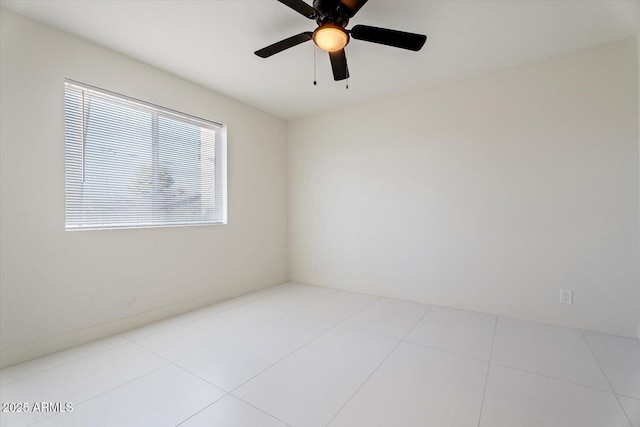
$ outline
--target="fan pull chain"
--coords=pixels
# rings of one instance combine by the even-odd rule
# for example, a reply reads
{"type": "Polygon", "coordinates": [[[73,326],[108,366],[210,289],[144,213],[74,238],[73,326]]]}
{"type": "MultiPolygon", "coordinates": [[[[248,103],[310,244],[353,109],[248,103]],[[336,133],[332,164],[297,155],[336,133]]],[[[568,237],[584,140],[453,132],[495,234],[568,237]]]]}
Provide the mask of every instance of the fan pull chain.
{"type": "Polygon", "coordinates": [[[314,80],[313,82],[314,86],[317,85],[317,80],[316,63],[316,52],[315,45],[312,46],[313,50],[314,58],[313,64],[314,62],[314,80]]]}
{"type": "Polygon", "coordinates": [[[346,88],[348,91],[349,88],[348,77],[346,80],[346,88]]]}

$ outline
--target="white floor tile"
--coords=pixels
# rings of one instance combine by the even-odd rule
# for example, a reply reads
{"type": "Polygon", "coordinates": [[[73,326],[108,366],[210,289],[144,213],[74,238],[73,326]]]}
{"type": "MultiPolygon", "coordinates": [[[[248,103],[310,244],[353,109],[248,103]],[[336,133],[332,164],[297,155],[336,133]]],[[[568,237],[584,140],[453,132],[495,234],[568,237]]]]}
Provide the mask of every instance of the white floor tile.
{"type": "Polygon", "coordinates": [[[253,407],[230,395],[229,395],[216,402],[182,424],[179,427],[280,427],[286,427],[286,425],[267,414],[253,407]]]}
{"type": "Polygon", "coordinates": [[[407,341],[484,360],[489,360],[495,327],[496,316],[487,314],[442,307],[433,307],[410,333],[406,338],[407,341]]]}
{"type": "Polygon", "coordinates": [[[340,291],[336,291],[313,301],[291,312],[297,316],[329,322],[334,326],[361,310],[376,300],[377,297],[356,293],[340,291]]]}
{"type": "Polygon", "coordinates": [[[333,427],[353,427],[357,426],[376,427],[400,426],[405,427],[439,426],[454,427],[477,427],[480,414],[488,363],[477,360],[408,343],[402,343],[364,385],[329,425],[333,427]]]}
{"type": "Polygon", "coordinates": [[[120,334],[124,337],[133,340],[140,339],[151,334],[175,327],[206,317],[229,308],[237,306],[244,303],[244,302],[234,298],[194,310],[161,321],[155,322],[120,334]]]}
{"type": "Polygon", "coordinates": [[[379,299],[352,317],[343,322],[342,326],[348,327],[368,332],[375,333],[399,339],[402,339],[430,308],[429,305],[406,301],[384,298],[379,299]]]}
{"type": "MultiPolygon", "coordinates": [[[[134,344],[127,344],[122,346],[71,362],[66,364],[13,382],[1,387],[2,402],[70,402],[77,405],[95,396],[166,365],[166,361],[134,344]]],[[[8,426],[22,426],[49,417],[50,413],[39,412],[26,414],[4,413],[0,414],[0,424],[8,426]]]]}
{"type": "Polygon", "coordinates": [[[0,425],[14,427],[30,425],[99,426],[184,426],[303,427],[347,426],[351,427],[404,426],[476,427],[481,413],[481,427],[599,427],[640,426],[640,341],[505,318],[495,316],[401,301],[288,282],[99,341],[1,370],[0,391],[2,402],[73,402],[73,413],[0,413],[0,425]],[[484,390],[490,353],[491,369],[485,395],[484,390]]]}
{"type": "Polygon", "coordinates": [[[340,327],[336,327],[261,374],[238,389],[233,394],[287,423],[297,427],[314,426],[325,426],[335,414],[397,344],[396,340],[340,327]]]}
{"type": "Polygon", "coordinates": [[[258,305],[283,312],[289,312],[319,298],[336,291],[331,289],[317,286],[308,285],[293,283],[287,283],[264,291],[262,296],[255,299],[251,299],[250,303],[258,305]]]}
{"type": "Polygon", "coordinates": [[[207,347],[217,340],[242,333],[246,330],[281,314],[280,312],[251,304],[243,304],[186,324],[158,332],[134,341],[153,352],[171,361],[175,361],[190,355],[207,347]]]}
{"type": "Polygon", "coordinates": [[[88,426],[97,427],[151,427],[174,426],[223,396],[226,393],[219,389],[176,366],[169,365],[103,394],[75,407],[73,412],[57,415],[42,422],[37,426],[84,427],[88,426]]]}
{"type": "Polygon", "coordinates": [[[481,427],[621,427],[630,427],[628,422],[614,394],[546,377],[496,365],[492,365],[490,369],[482,413],[481,427]]]}
{"type": "Polygon", "coordinates": [[[640,400],[640,341],[637,339],[627,338],[592,332],[585,331],[584,335],[595,355],[611,385],[616,393],[635,398],[640,400]]]}
{"type": "Polygon", "coordinates": [[[130,343],[129,341],[117,335],[89,343],[33,360],[9,367],[0,370],[0,386],[44,371],[107,350],[130,343]]]}
{"type": "Polygon", "coordinates": [[[640,427],[640,400],[636,399],[629,398],[624,396],[617,396],[623,408],[631,422],[633,427],[640,427]]]}
{"type": "Polygon", "coordinates": [[[541,324],[509,318],[499,317],[497,325],[492,357],[492,362],[572,382],[597,388],[602,390],[611,391],[606,379],[581,332],[575,329],[541,324]]]}
{"type": "Polygon", "coordinates": [[[179,365],[227,391],[233,390],[278,361],[328,330],[332,325],[328,322],[285,314],[264,323],[242,334],[225,338],[204,350],[176,362],[179,365]]]}

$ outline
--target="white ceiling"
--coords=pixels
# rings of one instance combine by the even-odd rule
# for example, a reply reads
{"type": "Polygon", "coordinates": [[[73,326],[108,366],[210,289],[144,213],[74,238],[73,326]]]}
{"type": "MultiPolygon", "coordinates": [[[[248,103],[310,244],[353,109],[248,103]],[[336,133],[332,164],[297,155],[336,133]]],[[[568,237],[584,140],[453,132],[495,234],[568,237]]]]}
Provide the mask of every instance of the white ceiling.
{"type": "Polygon", "coordinates": [[[315,29],[314,23],[274,0],[221,0],[103,1],[55,0],[42,1],[2,0],[1,5],[20,13],[108,47],[284,118],[293,118],[390,94],[404,93],[428,86],[616,40],[637,34],[640,30],[640,1],[507,0],[443,1],[370,0],[350,22],[349,28],[356,24],[365,24],[427,34],[428,40],[423,50],[417,53],[354,40],[346,47],[350,73],[349,91],[343,82],[333,82],[327,54],[317,49],[318,86],[313,85],[313,43],[304,44],[263,60],[252,53],[256,50],[291,35],[315,29]]]}

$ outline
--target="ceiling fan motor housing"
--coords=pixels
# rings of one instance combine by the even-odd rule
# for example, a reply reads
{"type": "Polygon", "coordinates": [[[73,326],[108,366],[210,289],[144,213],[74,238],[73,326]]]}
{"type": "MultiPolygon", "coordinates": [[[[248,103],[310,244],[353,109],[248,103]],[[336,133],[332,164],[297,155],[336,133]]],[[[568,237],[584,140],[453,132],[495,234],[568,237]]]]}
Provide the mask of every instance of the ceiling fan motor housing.
{"type": "Polygon", "coordinates": [[[348,25],[350,12],[348,8],[339,0],[313,0],[313,7],[317,12],[315,19],[318,25],[321,26],[328,23],[344,28],[348,25]]]}

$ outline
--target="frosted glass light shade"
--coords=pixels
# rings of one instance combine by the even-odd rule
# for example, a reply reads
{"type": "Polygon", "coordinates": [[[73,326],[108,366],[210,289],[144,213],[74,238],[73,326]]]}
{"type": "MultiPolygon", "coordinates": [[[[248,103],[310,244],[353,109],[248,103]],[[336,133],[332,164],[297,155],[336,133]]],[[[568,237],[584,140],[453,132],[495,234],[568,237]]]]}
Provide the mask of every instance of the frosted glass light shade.
{"type": "Polygon", "coordinates": [[[316,29],[313,35],[314,43],[323,50],[329,52],[335,52],[344,48],[349,41],[349,36],[343,28],[330,24],[326,24],[316,29]]]}

